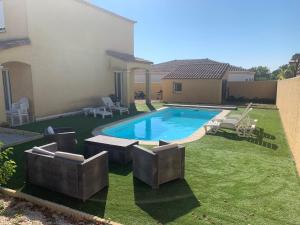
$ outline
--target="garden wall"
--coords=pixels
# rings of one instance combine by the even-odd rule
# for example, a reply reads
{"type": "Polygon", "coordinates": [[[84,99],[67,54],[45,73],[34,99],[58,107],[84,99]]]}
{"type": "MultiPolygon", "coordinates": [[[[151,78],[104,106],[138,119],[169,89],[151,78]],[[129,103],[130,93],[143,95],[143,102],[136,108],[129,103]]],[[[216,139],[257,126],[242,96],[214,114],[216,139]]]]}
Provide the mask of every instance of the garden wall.
{"type": "Polygon", "coordinates": [[[250,81],[248,82],[228,82],[227,84],[228,96],[232,96],[236,98],[255,99],[263,99],[270,100],[275,102],[276,98],[277,86],[277,81],[250,81]]]}
{"type": "Polygon", "coordinates": [[[294,157],[299,175],[300,175],[300,77],[289,79],[286,80],[278,81],[277,94],[277,106],[279,109],[280,114],[283,125],[290,147],[294,157]]]}

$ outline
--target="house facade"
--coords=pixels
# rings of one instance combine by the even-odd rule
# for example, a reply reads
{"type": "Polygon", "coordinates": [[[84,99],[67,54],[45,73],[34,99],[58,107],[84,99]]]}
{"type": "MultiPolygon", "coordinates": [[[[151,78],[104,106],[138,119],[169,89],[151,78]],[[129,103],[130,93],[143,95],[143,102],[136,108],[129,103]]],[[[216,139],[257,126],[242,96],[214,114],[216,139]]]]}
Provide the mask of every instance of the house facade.
{"type": "Polygon", "coordinates": [[[163,100],[167,102],[176,102],[197,103],[220,104],[229,96],[229,83],[244,83],[254,81],[254,72],[243,68],[234,66],[227,63],[222,63],[208,59],[203,59],[201,60],[185,60],[178,65],[173,67],[170,73],[162,78],[163,100]]]}
{"type": "MultiPolygon", "coordinates": [[[[222,63],[206,58],[204,59],[198,59],[178,60],[174,60],[157,64],[152,65],[150,70],[151,74],[151,89],[152,91],[151,96],[153,100],[159,98],[158,92],[163,90],[163,83],[167,82],[163,80],[164,77],[173,72],[179,67],[184,65],[199,64],[222,64],[222,63]]],[[[229,65],[227,69],[226,80],[230,82],[239,82],[254,81],[254,72],[250,70],[240,67],[229,65]]],[[[145,76],[142,70],[137,70],[135,73],[135,92],[141,91],[145,92],[145,76]]],[[[219,95],[216,92],[215,95],[219,95]]],[[[202,83],[205,85],[205,82],[202,83]]],[[[169,93],[164,93],[167,94],[169,93]]]]}
{"type": "MultiPolygon", "coordinates": [[[[0,61],[3,80],[0,84],[0,122],[7,122],[6,113],[10,108],[12,103],[17,101],[22,97],[27,97],[30,102],[30,113],[33,120],[66,113],[78,111],[83,107],[101,104],[101,96],[116,94],[124,105],[128,105],[133,102],[134,70],[139,69],[145,73],[146,81],[151,79],[149,71],[151,62],[134,57],[134,21],[97,7],[83,0],[0,0],[0,61]]],[[[146,89],[150,92],[149,84],[146,89]]]]}

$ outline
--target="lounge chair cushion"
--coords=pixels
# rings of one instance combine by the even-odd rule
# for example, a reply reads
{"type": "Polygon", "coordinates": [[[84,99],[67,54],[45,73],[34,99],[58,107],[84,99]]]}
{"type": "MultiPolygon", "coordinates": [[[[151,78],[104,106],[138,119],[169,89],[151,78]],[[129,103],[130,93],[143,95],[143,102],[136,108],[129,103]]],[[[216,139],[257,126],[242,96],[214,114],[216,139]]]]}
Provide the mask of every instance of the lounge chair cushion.
{"type": "Polygon", "coordinates": [[[83,155],[75,154],[64,152],[57,151],[56,153],[55,151],[55,157],[59,157],[62,158],[67,159],[78,162],[84,162],[84,157],[83,155]]]}
{"type": "Polygon", "coordinates": [[[54,130],[50,125],[47,129],[48,134],[55,134],[55,131],[54,130]]]}
{"type": "Polygon", "coordinates": [[[41,154],[45,155],[54,156],[55,154],[53,152],[45,150],[39,147],[33,147],[32,150],[33,153],[41,154]]]}
{"type": "Polygon", "coordinates": [[[161,146],[155,147],[154,147],[152,151],[155,153],[166,150],[171,149],[177,148],[178,146],[178,144],[174,143],[173,144],[169,144],[161,146]]]}

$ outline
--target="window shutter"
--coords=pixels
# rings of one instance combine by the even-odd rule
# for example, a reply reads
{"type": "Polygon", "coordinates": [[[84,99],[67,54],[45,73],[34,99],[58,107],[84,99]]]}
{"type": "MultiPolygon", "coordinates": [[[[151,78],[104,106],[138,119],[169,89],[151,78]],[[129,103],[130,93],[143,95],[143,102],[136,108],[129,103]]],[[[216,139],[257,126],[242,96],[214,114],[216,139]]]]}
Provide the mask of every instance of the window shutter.
{"type": "Polygon", "coordinates": [[[5,26],[4,15],[4,7],[3,0],[0,0],[0,31],[5,30],[5,26]]]}

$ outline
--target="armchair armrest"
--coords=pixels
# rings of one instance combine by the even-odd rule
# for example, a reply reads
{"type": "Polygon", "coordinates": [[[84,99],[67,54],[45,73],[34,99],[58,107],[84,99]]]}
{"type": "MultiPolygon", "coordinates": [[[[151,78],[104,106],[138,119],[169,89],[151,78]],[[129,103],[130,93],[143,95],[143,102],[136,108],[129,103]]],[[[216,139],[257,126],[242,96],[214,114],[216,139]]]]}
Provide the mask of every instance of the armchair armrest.
{"type": "Polygon", "coordinates": [[[82,163],[78,165],[79,169],[79,175],[78,179],[79,183],[79,192],[81,196],[81,197],[84,201],[108,185],[108,151],[104,151],[92,157],[87,159],[82,163]]]}
{"type": "Polygon", "coordinates": [[[100,159],[101,157],[104,158],[108,156],[108,152],[106,151],[102,151],[104,152],[101,152],[89,158],[84,160],[84,163],[83,161],[82,165],[90,163],[92,161],[97,160],[98,156],[100,159]]]}
{"type": "Polygon", "coordinates": [[[146,154],[155,155],[155,154],[154,152],[143,147],[138,145],[134,145],[133,147],[133,151],[135,151],[139,154],[143,154],[148,155],[146,154]],[[142,152],[139,152],[140,151],[142,152]]]}
{"type": "Polygon", "coordinates": [[[132,153],[133,163],[133,176],[139,179],[148,184],[154,188],[158,188],[158,155],[153,152],[147,149],[137,145],[135,145],[134,144],[132,153]]]}
{"type": "Polygon", "coordinates": [[[159,140],[159,146],[161,146],[170,144],[171,143],[163,140],[159,140]]]}
{"type": "Polygon", "coordinates": [[[53,143],[55,142],[45,145],[39,147],[41,148],[48,151],[54,152],[58,151],[58,147],[57,143],[53,143]]]}

